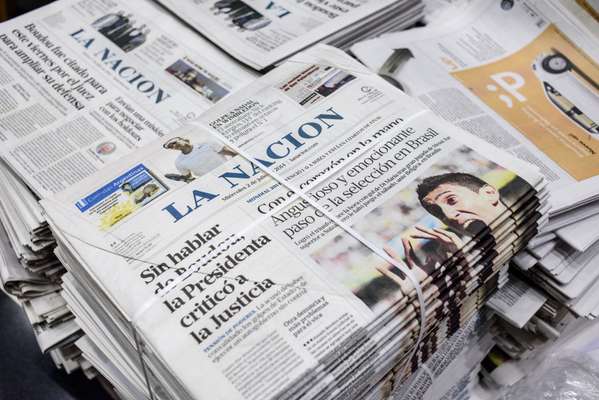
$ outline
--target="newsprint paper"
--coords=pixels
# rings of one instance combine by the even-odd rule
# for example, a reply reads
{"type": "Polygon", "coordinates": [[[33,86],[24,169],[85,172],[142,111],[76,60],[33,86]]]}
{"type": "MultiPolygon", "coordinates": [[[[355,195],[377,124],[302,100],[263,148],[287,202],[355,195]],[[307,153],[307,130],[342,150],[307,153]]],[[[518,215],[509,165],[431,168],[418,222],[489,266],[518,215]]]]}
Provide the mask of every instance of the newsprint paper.
{"type": "MultiPolygon", "coordinates": [[[[538,166],[549,182],[552,196],[552,217],[597,200],[599,175],[599,37],[558,1],[505,1],[484,0],[471,2],[435,25],[387,35],[354,45],[351,50],[363,63],[384,75],[407,93],[418,98],[439,115],[494,145],[505,149],[515,156],[538,166]]],[[[575,2],[567,2],[571,8],[577,7],[575,2]]]]}
{"type": "MultiPolygon", "coordinates": [[[[543,178],[536,170],[444,121],[337,49],[316,45],[207,111],[196,123],[147,146],[42,203],[53,230],[80,269],[76,275],[91,277],[90,281],[132,326],[143,346],[143,359],[148,371],[163,385],[162,390],[175,398],[218,399],[300,398],[300,394],[335,396],[353,384],[346,374],[356,368],[384,376],[399,359],[411,354],[419,333],[418,306],[423,299],[406,275],[415,276],[423,293],[431,329],[448,315],[444,307],[432,312],[443,288],[430,284],[432,277],[444,271],[443,263],[482,231],[486,231],[534,192],[542,197],[543,178]],[[423,184],[443,176],[456,176],[481,190],[473,198],[444,190],[446,186],[424,189],[423,184]],[[471,201],[477,211],[459,216],[451,212],[458,201],[471,201]],[[391,266],[384,254],[391,254],[397,260],[391,266]],[[355,356],[338,364],[340,354],[355,356]],[[181,177],[177,180],[167,179],[172,173],[181,177]],[[410,231],[410,242],[401,241],[410,231]],[[306,389],[307,379],[315,383],[306,389]],[[365,361],[360,349],[369,355],[365,361]]],[[[527,241],[512,230],[505,248],[516,250],[527,241]]],[[[497,251],[497,262],[503,266],[510,251],[497,251]]],[[[470,278],[457,274],[456,281],[470,278]]]]}
{"type": "Polygon", "coordinates": [[[163,5],[188,23],[196,30],[219,46],[223,50],[240,61],[257,70],[263,70],[316,43],[323,42],[341,48],[346,48],[357,41],[372,37],[384,32],[405,29],[422,18],[423,3],[418,0],[222,0],[157,0],[163,5]]]}
{"type": "Polygon", "coordinates": [[[136,0],[125,2],[60,0],[40,9],[4,23],[0,26],[0,155],[40,198],[60,191],[120,157],[182,125],[240,86],[252,80],[253,75],[150,1],[136,0]]]}

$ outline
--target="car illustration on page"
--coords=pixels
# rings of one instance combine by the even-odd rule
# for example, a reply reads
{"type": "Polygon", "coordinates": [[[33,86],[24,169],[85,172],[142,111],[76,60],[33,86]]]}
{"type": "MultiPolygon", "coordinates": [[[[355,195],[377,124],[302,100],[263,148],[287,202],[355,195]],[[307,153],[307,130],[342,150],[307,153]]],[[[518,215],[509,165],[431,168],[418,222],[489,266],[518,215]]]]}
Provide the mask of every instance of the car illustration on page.
{"type": "Polygon", "coordinates": [[[569,59],[557,50],[553,49],[551,54],[542,54],[537,58],[532,66],[535,74],[542,84],[545,94],[550,101],[555,106],[564,114],[593,137],[599,138],[599,84],[578,67],[569,59]]]}

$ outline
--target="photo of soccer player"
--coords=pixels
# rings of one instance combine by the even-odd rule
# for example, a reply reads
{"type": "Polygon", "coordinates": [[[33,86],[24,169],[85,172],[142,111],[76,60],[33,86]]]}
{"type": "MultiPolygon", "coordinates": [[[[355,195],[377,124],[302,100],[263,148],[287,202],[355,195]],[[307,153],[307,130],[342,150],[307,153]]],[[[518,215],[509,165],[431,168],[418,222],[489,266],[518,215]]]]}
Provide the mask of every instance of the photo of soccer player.
{"type": "Polygon", "coordinates": [[[228,147],[214,139],[207,138],[197,143],[192,143],[189,139],[181,137],[173,137],[163,144],[163,148],[169,150],[179,152],[174,162],[178,173],[173,173],[165,174],[166,178],[177,181],[181,181],[188,183],[214,169],[238,154],[228,147]]]}
{"type": "Polygon", "coordinates": [[[501,198],[499,191],[496,187],[480,178],[471,174],[459,172],[450,172],[424,178],[418,185],[416,190],[419,203],[429,214],[439,220],[445,226],[429,228],[423,225],[414,225],[401,235],[401,239],[405,260],[411,268],[419,267],[428,273],[433,267],[429,264],[447,259],[464,245],[461,238],[465,235],[475,235],[500,217],[507,209],[501,198]],[[435,252],[435,257],[428,257],[422,260],[416,255],[417,241],[435,241],[441,251],[435,252]]]}
{"type": "MultiPolygon", "coordinates": [[[[468,243],[490,229],[514,204],[532,190],[531,186],[513,172],[498,165],[466,147],[460,147],[426,169],[418,171],[419,176],[383,202],[375,206],[351,224],[354,229],[391,257],[406,264],[420,282],[430,276],[468,243]]],[[[397,280],[402,281],[399,286],[409,292],[411,285],[397,268],[390,265],[350,235],[341,232],[313,254],[314,259],[336,280],[346,286],[373,310],[397,298],[397,280]],[[393,273],[398,279],[390,279],[388,272],[393,273]]]]}
{"type": "Polygon", "coordinates": [[[475,237],[491,227],[508,209],[517,200],[532,189],[530,185],[514,173],[484,158],[470,149],[463,147],[452,151],[451,156],[437,162],[407,186],[384,203],[370,211],[367,218],[369,224],[360,221],[353,226],[363,234],[376,237],[378,242],[390,255],[402,260],[412,269],[418,269],[429,275],[443,264],[450,256],[463,247],[468,240],[475,237]]]}

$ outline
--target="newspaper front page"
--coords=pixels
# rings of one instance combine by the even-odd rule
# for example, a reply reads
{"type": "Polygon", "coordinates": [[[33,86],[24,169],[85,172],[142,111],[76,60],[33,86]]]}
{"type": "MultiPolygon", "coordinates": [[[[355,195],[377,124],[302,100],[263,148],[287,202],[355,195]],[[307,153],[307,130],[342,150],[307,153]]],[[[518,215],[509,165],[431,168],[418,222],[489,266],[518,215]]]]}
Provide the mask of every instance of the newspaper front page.
{"type": "Polygon", "coordinates": [[[316,0],[286,1],[248,0],[242,1],[218,0],[158,0],[163,4],[189,23],[196,29],[234,57],[257,69],[263,69],[353,24],[360,23],[362,19],[393,4],[396,0],[334,0],[328,1],[316,0]]]}
{"type": "Polygon", "coordinates": [[[46,196],[60,191],[120,157],[194,118],[235,89],[250,81],[254,76],[151,2],[143,0],[125,2],[60,0],[48,6],[0,25],[0,154],[38,196],[46,196]]]}
{"type": "Polygon", "coordinates": [[[354,45],[351,50],[359,59],[413,96],[417,97],[433,111],[468,131],[530,163],[537,165],[551,184],[553,215],[593,200],[599,180],[599,113],[599,50],[596,37],[558,2],[510,1],[488,1],[472,2],[447,21],[439,21],[439,25],[386,36],[354,45]]]}
{"type": "MultiPolygon", "coordinates": [[[[418,332],[415,289],[404,273],[328,217],[338,218],[376,246],[409,267],[422,285],[444,260],[486,224],[490,224],[525,193],[538,186],[542,178],[526,164],[507,156],[443,121],[338,50],[321,45],[293,59],[203,114],[196,124],[141,149],[68,190],[42,202],[54,229],[68,240],[90,274],[144,338],[148,352],[163,360],[191,396],[198,398],[263,399],[292,394],[297,385],[316,373],[328,375],[327,383],[342,391],[352,381],[328,364],[346,349],[356,351],[356,341],[369,356],[357,366],[376,374],[391,353],[403,357],[411,350],[418,332]],[[423,181],[452,173],[485,187],[480,203],[479,215],[457,219],[426,205],[423,181]],[[402,330],[406,332],[381,349],[373,345],[402,330]],[[278,181],[268,174],[281,174],[278,181]]],[[[435,191],[440,196],[452,204],[459,194],[435,191]]]]}

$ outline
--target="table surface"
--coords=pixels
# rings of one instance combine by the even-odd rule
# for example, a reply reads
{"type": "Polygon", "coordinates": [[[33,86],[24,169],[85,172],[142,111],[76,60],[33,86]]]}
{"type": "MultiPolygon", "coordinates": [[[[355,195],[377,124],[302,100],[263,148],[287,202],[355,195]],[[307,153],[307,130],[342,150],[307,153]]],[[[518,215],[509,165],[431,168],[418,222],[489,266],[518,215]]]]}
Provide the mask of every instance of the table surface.
{"type": "Polygon", "coordinates": [[[5,400],[97,400],[110,400],[110,397],[96,380],[90,381],[79,371],[68,375],[63,371],[56,368],[49,355],[43,355],[40,351],[29,323],[22,309],[3,293],[0,293],[0,399],[5,400]]]}

